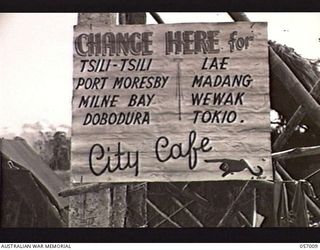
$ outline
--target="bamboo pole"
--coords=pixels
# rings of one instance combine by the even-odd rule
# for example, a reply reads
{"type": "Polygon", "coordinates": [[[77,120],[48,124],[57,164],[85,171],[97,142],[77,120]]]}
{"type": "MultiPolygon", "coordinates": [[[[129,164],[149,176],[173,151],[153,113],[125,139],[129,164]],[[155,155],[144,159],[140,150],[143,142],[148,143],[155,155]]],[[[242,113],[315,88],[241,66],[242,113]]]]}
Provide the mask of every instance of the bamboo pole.
{"type": "Polygon", "coordinates": [[[320,155],[320,146],[313,146],[309,147],[300,147],[291,149],[284,151],[272,153],[272,158],[276,160],[280,160],[291,159],[301,157],[312,156],[316,155],[320,155]]]}
{"type": "Polygon", "coordinates": [[[256,227],[257,223],[257,199],[256,188],[253,188],[253,210],[252,223],[252,227],[256,227]]]}
{"type": "Polygon", "coordinates": [[[318,104],[302,85],[295,75],[291,71],[288,67],[273,50],[273,49],[269,47],[269,52],[270,66],[271,76],[275,78],[279,81],[282,82],[285,87],[295,100],[297,103],[301,103],[305,109],[310,118],[312,118],[315,124],[320,128],[320,108],[318,104]]]}
{"type": "Polygon", "coordinates": [[[217,225],[217,227],[221,227],[223,223],[229,215],[231,212],[234,206],[240,198],[242,194],[248,185],[250,181],[249,179],[243,186],[240,191],[236,198],[232,203],[226,212],[217,225]]]}
{"type": "MultiPolygon", "coordinates": [[[[284,45],[276,44],[275,42],[269,41],[269,44],[277,54],[286,64],[294,74],[308,91],[311,91],[312,88],[319,79],[319,77],[315,72],[312,66],[308,60],[303,58],[292,49],[284,45]]],[[[316,99],[319,103],[320,100],[316,98],[316,99]]]]}
{"type": "Polygon", "coordinates": [[[305,180],[306,180],[312,177],[320,172],[320,169],[317,170],[308,175],[303,178],[305,180]]]}
{"type": "Polygon", "coordinates": [[[175,196],[179,196],[180,195],[189,199],[192,199],[196,201],[205,208],[210,208],[211,206],[211,205],[206,199],[199,195],[193,192],[190,192],[184,189],[185,190],[181,190],[174,185],[175,184],[169,183],[168,182],[169,187],[168,191],[169,191],[171,195],[175,196]]]}
{"type": "Polygon", "coordinates": [[[189,215],[192,220],[200,227],[204,227],[204,225],[193,215],[191,211],[180,202],[177,198],[173,197],[171,197],[174,202],[181,208],[182,208],[185,213],[189,215]]]}
{"type": "MultiPolygon", "coordinates": [[[[194,201],[192,200],[188,202],[184,205],[168,216],[170,218],[171,218],[175,215],[181,211],[185,208],[187,208],[187,206],[191,205],[194,201]]],[[[154,226],[155,228],[160,226],[161,225],[168,220],[164,219],[162,220],[154,226]]]]}
{"type": "MultiPolygon", "coordinates": [[[[284,147],[284,146],[289,140],[295,130],[296,126],[300,124],[305,117],[307,113],[306,109],[301,105],[300,105],[291,118],[288,123],[284,132],[279,135],[273,144],[272,147],[274,151],[277,151],[284,147]]],[[[315,98],[315,100],[318,100],[320,96],[320,80],[318,80],[316,84],[313,87],[310,93],[311,96],[315,98]]]]}
{"type": "Polygon", "coordinates": [[[241,211],[239,211],[238,214],[237,214],[246,225],[246,226],[250,227],[254,227],[253,226],[241,211]]]}
{"type": "MultiPolygon", "coordinates": [[[[320,209],[306,194],[305,196],[307,204],[307,206],[310,212],[318,219],[320,218],[320,209]]],[[[276,170],[281,176],[284,180],[288,180],[293,182],[295,181],[287,172],[280,164],[279,162],[276,162],[276,170]]]]}
{"type": "MultiPolygon", "coordinates": [[[[273,150],[278,150],[282,148],[287,142],[291,136],[293,132],[295,127],[302,121],[306,114],[308,114],[312,120],[313,117],[317,127],[320,127],[320,117],[319,106],[313,98],[314,97],[317,101],[319,97],[319,81],[312,89],[310,94],[302,87],[300,82],[297,78],[279,57],[270,46],[269,48],[269,55],[271,67],[271,75],[275,74],[276,76],[284,85],[292,95],[298,103],[303,103],[296,111],[290,120],[288,124],[289,127],[285,133],[277,139],[273,145],[273,150]],[[282,75],[283,72],[288,72],[284,78],[282,75]]],[[[317,218],[320,218],[320,209],[306,194],[306,200],[308,208],[317,218]]],[[[277,163],[276,168],[278,173],[285,179],[290,181],[294,181],[288,173],[282,168],[278,162],[277,163]]],[[[239,13],[235,14],[231,12],[229,14],[233,19],[235,21],[250,21],[243,13],[239,13]]],[[[298,75],[299,79],[306,79],[306,77],[303,77],[297,72],[294,73],[298,75]]],[[[305,85],[309,86],[310,82],[306,81],[305,85]]]]}
{"type": "MultiPolygon", "coordinates": [[[[279,150],[287,143],[289,139],[292,135],[296,126],[301,123],[304,118],[308,112],[307,107],[300,105],[292,117],[287,125],[287,129],[277,138],[272,147],[275,151],[279,150]]],[[[308,70],[309,74],[305,75],[301,73],[301,66],[297,67],[291,63],[290,68],[293,72],[296,77],[306,86],[312,86],[318,78],[313,71],[308,70]]],[[[242,12],[228,12],[234,21],[250,21],[248,17],[242,12]]],[[[319,100],[320,96],[320,86],[319,81],[312,89],[310,93],[315,99],[315,100],[319,100]]],[[[285,61],[286,63],[293,60],[288,57],[285,61]]],[[[269,42],[272,47],[276,46],[271,42],[269,42]]],[[[271,47],[269,51],[274,52],[271,47]]],[[[286,82],[280,81],[284,84],[286,82]]],[[[272,61],[271,64],[272,66],[272,61]]],[[[289,91],[291,94],[290,90],[289,91]]],[[[304,102],[299,102],[302,103],[304,102]]]]}
{"type": "Polygon", "coordinates": [[[181,227],[178,223],[174,221],[167,215],[163,212],[153,203],[147,198],[146,197],[146,201],[148,205],[149,205],[158,213],[164,218],[168,221],[175,226],[179,228],[181,228],[181,227]]]}

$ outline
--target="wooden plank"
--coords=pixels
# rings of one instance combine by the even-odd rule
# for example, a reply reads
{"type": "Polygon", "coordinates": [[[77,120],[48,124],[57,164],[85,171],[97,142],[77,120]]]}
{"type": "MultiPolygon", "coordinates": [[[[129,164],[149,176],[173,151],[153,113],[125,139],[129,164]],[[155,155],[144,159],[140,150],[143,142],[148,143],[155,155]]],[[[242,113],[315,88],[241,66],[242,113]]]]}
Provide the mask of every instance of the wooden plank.
{"type": "MultiPolygon", "coordinates": [[[[269,98],[266,23],[245,23],[192,24],[113,26],[112,30],[100,25],[87,26],[83,25],[75,27],[74,77],[72,143],[72,182],[106,182],[195,181],[226,179],[272,179],[270,153],[269,98]],[[137,47],[123,54],[124,47],[123,42],[116,40],[100,48],[100,42],[107,42],[104,37],[116,35],[114,39],[125,34],[130,35],[134,29],[137,47]],[[224,175],[221,167],[226,160],[237,161],[238,166],[244,158],[248,165],[240,170],[224,175]],[[236,37],[247,38],[247,48],[232,45],[236,30],[236,37]],[[105,60],[96,65],[100,69],[93,70],[87,60],[105,60]],[[94,48],[86,43],[86,36],[97,39],[94,48]],[[128,125],[122,123],[131,117],[139,122],[128,125]],[[187,39],[190,44],[177,42],[169,42],[173,39],[187,39]],[[213,44],[210,52],[208,47],[202,44],[204,39],[213,44]],[[127,60],[134,64],[138,62],[143,63],[144,67],[126,64],[127,60]],[[197,102],[196,97],[205,96],[207,101],[197,102]],[[93,55],[87,55],[86,48],[93,48],[93,55]],[[115,98],[114,105],[108,104],[107,98],[115,98]],[[134,97],[140,98],[141,105],[134,104],[134,97]],[[116,47],[120,45],[116,56],[112,48],[116,47]],[[124,166],[130,157],[130,168],[124,166]],[[222,95],[225,101],[217,101],[222,95]],[[235,86],[230,81],[238,82],[235,86]],[[216,162],[206,160],[221,160],[216,162]],[[141,116],[145,118],[143,122],[141,116]]],[[[94,65],[98,61],[91,61],[94,65]]]]}
{"type": "Polygon", "coordinates": [[[99,191],[103,189],[107,189],[115,186],[115,184],[109,183],[93,183],[89,184],[86,184],[78,186],[78,185],[61,191],[61,192],[58,193],[59,196],[66,197],[73,196],[81,194],[83,194],[91,192],[95,192],[99,191]]]}

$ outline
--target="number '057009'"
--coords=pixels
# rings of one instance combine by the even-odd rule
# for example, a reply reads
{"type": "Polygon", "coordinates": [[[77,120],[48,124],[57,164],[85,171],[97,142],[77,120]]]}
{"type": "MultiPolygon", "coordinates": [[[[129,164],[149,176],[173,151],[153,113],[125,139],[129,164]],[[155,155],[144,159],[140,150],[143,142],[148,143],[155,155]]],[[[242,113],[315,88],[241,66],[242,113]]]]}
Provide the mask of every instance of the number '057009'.
{"type": "Polygon", "coordinates": [[[304,248],[317,249],[318,248],[318,244],[300,244],[300,248],[304,248]]]}

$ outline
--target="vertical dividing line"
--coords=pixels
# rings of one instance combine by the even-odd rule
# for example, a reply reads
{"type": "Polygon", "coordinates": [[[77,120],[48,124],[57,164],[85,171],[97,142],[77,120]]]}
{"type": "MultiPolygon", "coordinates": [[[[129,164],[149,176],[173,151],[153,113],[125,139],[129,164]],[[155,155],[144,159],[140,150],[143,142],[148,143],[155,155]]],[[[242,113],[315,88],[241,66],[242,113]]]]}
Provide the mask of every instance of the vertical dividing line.
{"type": "Polygon", "coordinates": [[[179,110],[179,120],[181,120],[181,90],[180,75],[180,62],[178,62],[178,76],[177,74],[178,80],[178,96],[179,100],[178,98],[179,104],[179,108],[178,106],[179,110]]]}
{"type": "Polygon", "coordinates": [[[180,62],[183,60],[179,58],[175,58],[174,61],[177,62],[177,73],[176,90],[176,95],[178,98],[178,116],[180,121],[182,120],[181,107],[181,99],[182,95],[181,86],[180,80],[181,82],[181,75],[180,62]]]}

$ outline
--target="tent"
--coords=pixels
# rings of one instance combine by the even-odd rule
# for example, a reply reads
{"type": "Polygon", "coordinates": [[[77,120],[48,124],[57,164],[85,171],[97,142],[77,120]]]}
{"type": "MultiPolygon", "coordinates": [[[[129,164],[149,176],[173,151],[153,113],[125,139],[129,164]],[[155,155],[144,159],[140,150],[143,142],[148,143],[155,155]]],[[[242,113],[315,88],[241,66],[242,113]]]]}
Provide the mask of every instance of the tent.
{"type": "Polygon", "coordinates": [[[67,187],[53,171],[27,143],[23,138],[16,138],[13,140],[1,139],[0,149],[1,153],[0,163],[1,171],[0,175],[1,179],[1,204],[0,209],[1,227],[62,227],[67,225],[67,215],[68,199],[57,196],[59,192],[67,187]]]}

